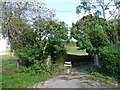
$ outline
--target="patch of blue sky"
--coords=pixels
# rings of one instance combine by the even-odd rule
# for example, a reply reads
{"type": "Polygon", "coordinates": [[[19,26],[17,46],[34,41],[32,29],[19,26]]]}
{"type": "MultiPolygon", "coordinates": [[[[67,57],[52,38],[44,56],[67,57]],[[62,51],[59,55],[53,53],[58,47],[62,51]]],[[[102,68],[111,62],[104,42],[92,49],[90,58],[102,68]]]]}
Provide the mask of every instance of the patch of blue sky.
{"type": "Polygon", "coordinates": [[[57,1],[53,0],[48,0],[50,1],[46,0],[46,4],[47,8],[54,9],[55,9],[56,17],[57,19],[61,21],[65,21],[68,25],[69,26],[71,27],[72,26],[73,18],[76,14],[76,6],[78,6],[80,2],[79,1],[79,0],[74,1],[72,0],[63,0],[65,1],[61,0],[55,0],[57,1]]]}

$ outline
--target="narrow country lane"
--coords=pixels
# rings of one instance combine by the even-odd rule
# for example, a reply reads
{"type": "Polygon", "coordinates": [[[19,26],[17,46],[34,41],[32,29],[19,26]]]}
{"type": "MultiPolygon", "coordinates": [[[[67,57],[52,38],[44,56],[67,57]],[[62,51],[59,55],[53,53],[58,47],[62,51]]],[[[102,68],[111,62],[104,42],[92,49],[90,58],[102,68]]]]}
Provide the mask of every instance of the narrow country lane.
{"type": "Polygon", "coordinates": [[[72,68],[71,71],[71,73],[69,74],[64,73],[55,77],[52,78],[47,81],[35,84],[36,85],[31,86],[31,88],[112,88],[117,87],[117,84],[113,83],[115,84],[105,84],[105,83],[98,80],[94,80],[94,79],[90,77],[92,76],[86,73],[88,72],[83,69],[80,70],[82,71],[75,70],[77,69],[72,68]]]}

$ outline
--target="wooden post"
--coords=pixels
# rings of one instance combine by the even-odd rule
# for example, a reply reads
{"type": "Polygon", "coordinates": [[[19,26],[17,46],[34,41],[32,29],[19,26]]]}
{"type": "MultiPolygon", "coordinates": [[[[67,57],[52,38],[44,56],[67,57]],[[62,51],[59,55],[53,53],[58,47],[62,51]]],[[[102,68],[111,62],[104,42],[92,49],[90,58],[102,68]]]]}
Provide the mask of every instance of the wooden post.
{"type": "Polygon", "coordinates": [[[47,60],[46,58],[46,65],[49,67],[51,64],[51,56],[48,56],[47,60]]]}
{"type": "Polygon", "coordinates": [[[15,59],[17,60],[17,64],[16,67],[19,68],[20,68],[20,64],[18,63],[20,63],[19,58],[15,59]]]}

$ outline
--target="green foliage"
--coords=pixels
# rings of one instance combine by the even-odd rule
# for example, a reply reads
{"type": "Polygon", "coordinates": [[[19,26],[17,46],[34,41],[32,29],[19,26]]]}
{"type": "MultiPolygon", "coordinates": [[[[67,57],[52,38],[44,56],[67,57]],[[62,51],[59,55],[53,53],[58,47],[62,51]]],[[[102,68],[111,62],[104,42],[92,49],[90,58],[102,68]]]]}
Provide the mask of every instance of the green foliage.
{"type": "MultiPolygon", "coordinates": [[[[80,11],[84,11],[84,13],[88,12],[86,13],[91,13],[95,12],[94,15],[101,16],[103,16],[103,18],[106,18],[106,15],[107,11],[106,13],[107,10],[112,11],[111,7],[110,9],[109,6],[110,8],[110,3],[115,4],[114,1],[115,0],[108,0],[108,2],[106,2],[102,0],[94,0],[96,1],[90,0],[80,0],[80,4],[76,7],[76,13],[78,14],[82,12],[80,11]]],[[[112,13],[108,13],[111,15],[112,17],[112,13]]]]}
{"type": "Polygon", "coordinates": [[[48,45],[47,49],[53,59],[55,60],[60,57],[63,56],[65,56],[67,54],[66,51],[66,50],[64,46],[63,42],[59,41],[50,41],[50,43],[48,45]]]}
{"type": "Polygon", "coordinates": [[[98,72],[93,72],[90,74],[96,77],[101,81],[113,82],[114,80],[114,79],[108,76],[106,76],[98,72]]]}
{"type": "Polygon", "coordinates": [[[64,22],[58,22],[54,20],[48,19],[44,19],[40,17],[36,17],[34,20],[33,28],[29,27],[23,20],[18,20],[17,18],[13,18],[10,23],[14,26],[14,30],[13,31],[17,33],[15,34],[13,34],[14,37],[9,38],[10,40],[11,45],[13,50],[15,50],[16,55],[21,58],[20,59],[20,60],[27,61],[41,60],[45,60],[46,59],[48,55],[55,56],[57,56],[57,54],[64,54],[62,53],[66,52],[62,43],[62,39],[63,40],[67,39],[66,35],[67,33],[67,29],[64,22]],[[53,54],[55,55],[50,54],[54,52],[58,52],[56,53],[53,54]],[[12,22],[16,21],[16,23],[15,24],[12,22]],[[49,49],[52,48],[51,50],[46,50],[49,49]]]}
{"type": "Polygon", "coordinates": [[[38,75],[31,75],[27,73],[28,74],[15,72],[14,71],[12,72],[8,72],[2,73],[2,88],[27,88],[29,86],[35,85],[34,84],[39,82],[42,81],[46,80],[46,79],[50,78],[51,75],[48,73],[46,73],[38,75]]]}
{"type": "Polygon", "coordinates": [[[32,66],[27,68],[26,67],[22,67],[16,72],[21,73],[28,74],[32,76],[37,75],[39,75],[47,73],[51,75],[52,73],[52,68],[48,68],[48,66],[44,64],[45,63],[40,64],[37,62],[35,62],[37,63],[32,66]]]}
{"type": "Polygon", "coordinates": [[[67,38],[67,28],[65,23],[63,22],[59,22],[55,20],[47,18],[45,19],[46,18],[37,17],[33,19],[34,21],[33,25],[32,27],[27,24],[26,23],[24,20],[13,17],[11,20],[10,24],[12,24],[13,32],[15,33],[10,33],[11,37],[9,37],[10,43],[12,48],[15,52],[16,56],[19,57],[19,61],[18,61],[20,65],[28,67],[25,69],[26,68],[22,68],[20,72],[25,72],[30,73],[34,75],[35,74],[46,72],[52,73],[51,72],[51,68],[48,68],[48,66],[46,64],[47,61],[46,60],[48,57],[50,55],[54,61],[60,56],[66,54],[66,50],[64,47],[63,40],[66,40],[67,38]],[[14,23],[15,22],[17,23],[14,23]]]}
{"type": "Polygon", "coordinates": [[[1,67],[5,67],[3,66],[8,67],[15,67],[17,62],[16,61],[16,57],[13,57],[9,55],[0,55],[1,58],[2,56],[2,61],[1,65],[2,63],[1,67]]]}
{"type": "Polygon", "coordinates": [[[112,76],[118,79],[119,80],[120,79],[119,74],[120,76],[120,44],[115,44],[117,45],[110,45],[100,49],[100,53],[99,57],[100,61],[101,71],[106,74],[110,76],[112,76]]]}
{"type": "Polygon", "coordinates": [[[91,5],[90,7],[89,3],[82,1],[84,2],[79,3],[81,4],[77,6],[76,9],[76,13],[79,14],[80,13],[82,9],[86,12],[87,11],[91,11],[91,5]]]}
{"type": "MultiPolygon", "coordinates": [[[[89,0],[86,1],[80,0],[80,4],[76,7],[76,13],[78,14],[82,12],[80,11],[84,11],[86,14],[86,12],[90,12],[95,11],[95,15],[99,16],[102,15],[102,11],[100,9],[99,11],[97,7],[99,7],[95,5],[89,0]]],[[[101,4],[99,2],[96,3],[101,4]]],[[[104,10],[106,9],[101,8],[104,10]]]]}
{"type": "Polygon", "coordinates": [[[2,69],[4,70],[5,68],[9,68],[1,73],[0,74],[1,77],[0,77],[2,88],[25,88],[29,86],[34,85],[34,84],[39,82],[42,81],[46,80],[51,77],[50,73],[48,72],[43,73],[39,74],[35,74],[33,70],[30,70],[35,68],[30,67],[32,68],[21,67],[23,68],[17,69],[16,66],[16,58],[11,56],[4,55],[0,57],[2,57],[2,69]],[[26,72],[23,71],[27,70],[26,71],[26,72]]]}
{"type": "Polygon", "coordinates": [[[86,50],[89,54],[90,55],[100,54],[99,59],[101,67],[101,71],[106,74],[112,77],[114,77],[120,81],[120,76],[119,78],[120,70],[120,59],[119,61],[120,55],[120,44],[116,44],[117,43],[119,43],[120,34],[119,33],[119,20],[116,19],[107,21],[104,19],[97,16],[96,16],[89,15],[85,16],[78,21],[77,20],[76,24],[73,24],[72,31],[72,35],[77,41],[77,46],[81,49],[86,49],[86,50]],[[109,45],[111,44],[115,44],[117,45],[109,45]]]}
{"type": "Polygon", "coordinates": [[[114,43],[113,44],[120,42],[120,27],[119,29],[120,25],[120,20],[118,19],[114,19],[107,21],[105,28],[107,29],[105,29],[109,38],[110,43],[114,43]]]}
{"type": "Polygon", "coordinates": [[[63,41],[68,39],[67,38],[68,28],[65,26],[67,26],[64,22],[60,22],[54,19],[53,20],[54,14],[52,11],[45,7],[45,5],[46,4],[37,2],[38,3],[31,2],[33,3],[25,2],[6,2],[2,4],[3,9],[3,13],[4,17],[3,18],[4,20],[2,24],[2,33],[4,37],[8,37],[9,40],[11,45],[12,51],[13,49],[15,53],[18,58],[19,58],[18,61],[22,66],[26,66],[28,68],[24,68],[20,71],[31,72],[34,74],[38,73],[37,72],[41,73],[41,70],[40,72],[38,71],[39,69],[46,72],[47,70],[49,73],[49,69],[46,64],[48,56],[51,56],[54,61],[58,56],[66,54],[66,51],[64,47],[63,41]],[[32,14],[30,16],[30,18],[28,14],[32,14]],[[11,7],[10,9],[7,7],[11,7]]]}
{"type": "Polygon", "coordinates": [[[92,53],[96,53],[96,49],[102,46],[104,46],[108,44],[109,43],[106,32],[104,30],[104,25],[106,20],[102,18],[100,18],[97,16],[92,16],[91,14],[86,16],[85,16],[78,21],[77,20],[76,24],[73,24],[72,31],[72,35],[77,41],[77,46],[81,49],[86,49],[86,52],[87,50],[89,54],[92,53]]]}

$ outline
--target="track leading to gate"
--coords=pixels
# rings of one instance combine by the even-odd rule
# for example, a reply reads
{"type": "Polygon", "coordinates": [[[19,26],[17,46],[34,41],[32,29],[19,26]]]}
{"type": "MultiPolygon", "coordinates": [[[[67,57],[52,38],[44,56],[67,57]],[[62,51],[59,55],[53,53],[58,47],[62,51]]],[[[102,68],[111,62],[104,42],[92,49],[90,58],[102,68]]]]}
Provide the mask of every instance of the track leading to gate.
{"type": "Polygon", "coordinates": [[[44,82],[41,82],[36,84],[30,87],[33,88],[108,88],[117,87],[117,84],[105,84],[105,83],[98,80],[93,80],[95,79],[91,78],[91,74],[90,76],[84,68],[79,69],[79,70],[76,68],[71,68],[71,72],[68,74],[67,75],[65,71],[63,74],[62,74],[52,78],[44,82]]]}

